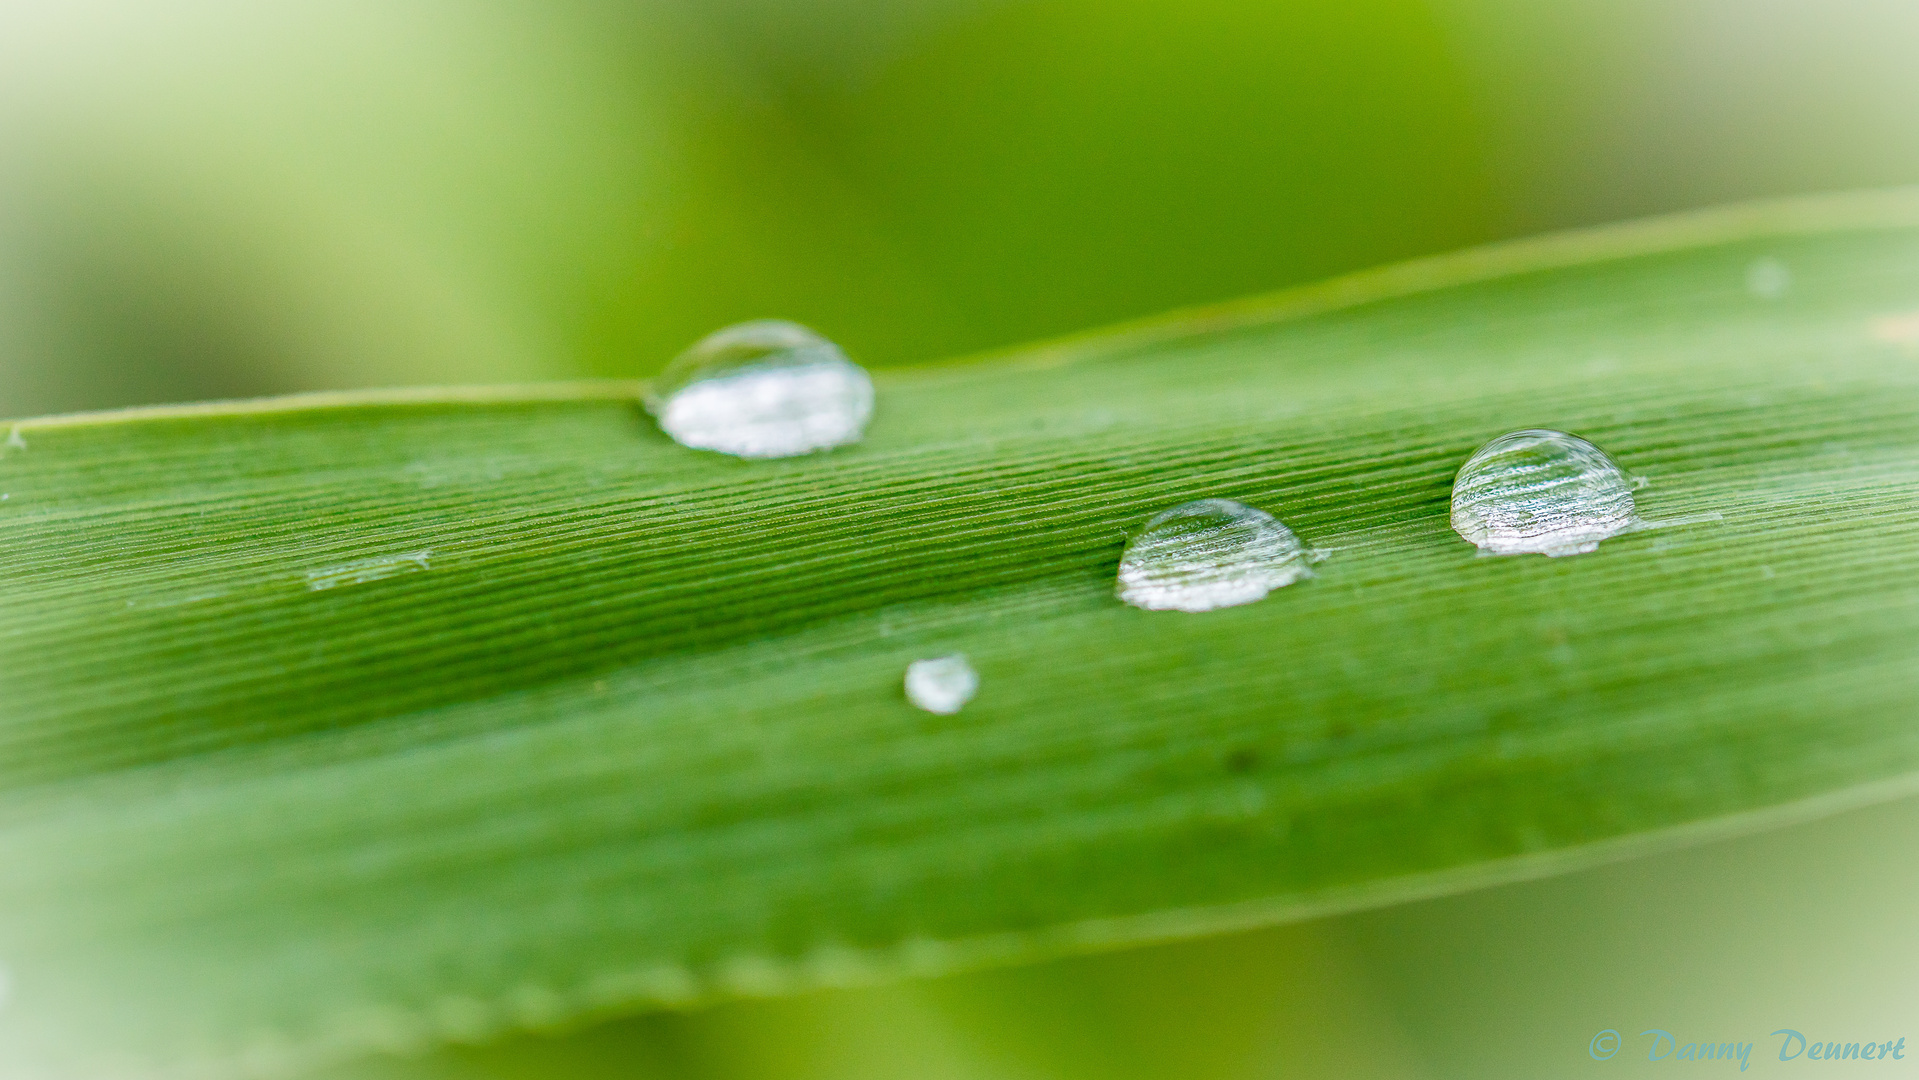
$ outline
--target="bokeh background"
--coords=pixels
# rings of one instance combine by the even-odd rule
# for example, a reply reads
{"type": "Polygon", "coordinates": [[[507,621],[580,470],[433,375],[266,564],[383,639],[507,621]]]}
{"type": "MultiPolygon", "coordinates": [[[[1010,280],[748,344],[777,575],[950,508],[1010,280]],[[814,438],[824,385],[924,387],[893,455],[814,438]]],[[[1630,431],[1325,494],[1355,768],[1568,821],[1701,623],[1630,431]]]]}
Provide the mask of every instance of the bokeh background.
{"type": "MultiPolygon", "coordinates": [[[[701,334],[744,317],[789,317],[818,327],[873,367],[965,354],[1498,238],[1748,197],[1919,182],[1919,4],[1901,0],[396,0],[0,0],[0,416],[362,386],[647,375],[701,334]]],[[[352,1071],[380,1077],[1536,1077],[1634,1069],[1632,1032],[1655,1027],[1717,1039],[1759,1039],[1780,1026],[1856,1039],[1919,1036],[1917,806],[1906,802],[1754,838],[1556,879],[1281,929],[995,973],[636,1020],[352,1071]],[[1599,1028],[1627,1031],[1629,1052],[1601,1067],[1585,1054],[1599,1028]]]]}
{"type": "Polygon", "coordinates": [[[991,348],[1487,240],[1745,197],[1919,181],[1919,6],[1905,0],[466,0],[0,0],[0,416],[320,388],[646,374],[705,332],[740,318],[778,316],[816,325],[869,365],[898,364],[991,348]]]}

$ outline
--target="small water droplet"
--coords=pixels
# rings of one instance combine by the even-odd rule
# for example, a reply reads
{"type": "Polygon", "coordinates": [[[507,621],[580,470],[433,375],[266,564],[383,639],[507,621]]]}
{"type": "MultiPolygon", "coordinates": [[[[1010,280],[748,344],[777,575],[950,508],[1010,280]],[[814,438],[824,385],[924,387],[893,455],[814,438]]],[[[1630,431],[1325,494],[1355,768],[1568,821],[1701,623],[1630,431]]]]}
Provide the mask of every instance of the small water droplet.
{"type": "Polygon", "coordinates": [[[1264,598],[1268,593],[1311,575],[1311,554],[1290,529],[1266,512],[1224,498],[1192,501],[1156,515],[1129,541],[1119,564],[1117,596],[1126,603],[1142,609],[1202,612],[1250,603],[1264,598]]]}
{"type": "Polygon", "coordinates": [[[1768,256],[1754,261],[1747,267],[1746,284],[1749,292],[1756,297],[1766,300],[1776,300],[1785,296],[1790,290],[1793,283],[1793,276],[1789,267],[1780,259],[1768,256]]]}
{"type": "Polygon", "coordinates": [[[680,445],[748,458],[778,458],[798,455],[858,442],[873,412],[874,390],[870,377],[831,342],[806,327],[777,319],[737,324],[706,337],[673,361],[649,389],[645,404],[664,431],[680,445]]]}
{"type": "Polygon", "coordinates": [[[376,557],[325,568],[306,571],[305,576],[308,588],[314,591],[322,591],[349,585],[367,584],[401,575],[430,569],[431,550],[376,557]]]}
{"type": "Polygon", "coordinates": [[[1591,552],[1604,540],[1639,527],[1631,480],[1600,448],[1576,436],[1553,430],[1524,430],[1503,435],[1482,446],[1459,470],[1454,481],[1451,506],[1451,525],[1461,537],[1487,553],[1498,555],[1533,553],[1560,556],[1591,552]]]}
{"type": "Polygon", "coordinates": [[[978,692],[978,675],[964,656],[955,654],[937,658],[917,660],[909,664],[905,676],[905,692],[912,704],[925,711],[941,715],[955,715],[978,692]]]}

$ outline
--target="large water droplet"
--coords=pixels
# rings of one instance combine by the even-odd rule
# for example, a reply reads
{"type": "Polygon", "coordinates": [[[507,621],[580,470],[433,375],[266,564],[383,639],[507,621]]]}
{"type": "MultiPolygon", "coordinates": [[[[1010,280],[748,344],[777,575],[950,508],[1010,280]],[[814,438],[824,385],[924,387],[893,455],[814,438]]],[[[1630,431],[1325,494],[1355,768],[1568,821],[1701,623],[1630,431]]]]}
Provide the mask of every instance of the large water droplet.
{"type": "Polygon", "coordinates": [[[1271,591],[1312,575],[1310,553],[1290,529],[1266,512],[1226,499],[1205,499],[1184,504],[1154,516],[1128,544],[1119,564],[1117,596],[1124,602],[1143,609],[1201,612],[1259,601],[1271,591]]]}
{"type": "Polygon", "coordinates": [[[835,345],[806,327],[776,319],[737,324],[706,337],[673,361],[651,386],[645,403],[663,430],[681,445],[749,458],[783,458],[858,442],[872,413],[875,393],[870,377],[835,345]]]}
{"type": "Polygon", "coordinates": [[[1498,555],[1533,553],[1560,556],[1591,552],[1604,540],[1639,527],[1633,494],[1634,483],[1603,451],[1582,438],[1554,430],[1524,430],[1503,435],[1482,446],[1457,472],[1452,492],[1451,521],[1456,533],[1485,552],[1498,555]]]}
{"type": "Polygon", "coordinates": [[[937,658],[917,660],[909,664],[905,676],[905,691],[909,701],[920,709],[940,715],[956,714],[977,692],[979,681],[975,671],[963,656],[956,654],[937,658]]]}

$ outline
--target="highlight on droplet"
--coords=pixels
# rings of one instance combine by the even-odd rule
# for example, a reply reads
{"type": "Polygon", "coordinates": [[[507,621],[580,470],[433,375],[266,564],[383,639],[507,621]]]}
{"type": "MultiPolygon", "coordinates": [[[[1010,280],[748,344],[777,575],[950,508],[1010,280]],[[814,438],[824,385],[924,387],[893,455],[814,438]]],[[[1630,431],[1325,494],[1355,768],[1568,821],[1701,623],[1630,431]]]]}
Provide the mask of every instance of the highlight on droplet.
{"type": "Polygon", "coordinates": [[[1120,600],[1139,609],[1202,612],[1256,602],[1274,590],[1312,576],[1310,552],[1289,528],[1267,512],[1227,499],[1205,499],[1186,503],[1154,516],[1127,544],[1118,567],[1116,594],[1120,600]]]}
{"type": "Polygon", "coordinates": [[[840,347],[804,326],[782,320],[758,320],[722,329],[697,343],[679,357],[651,384],[644,403],[666,434],[683,446],[757,459],[790,457],[854,443],[861,439],[874,408],[874,386],[866,371],[848,359],[840,347]]]}

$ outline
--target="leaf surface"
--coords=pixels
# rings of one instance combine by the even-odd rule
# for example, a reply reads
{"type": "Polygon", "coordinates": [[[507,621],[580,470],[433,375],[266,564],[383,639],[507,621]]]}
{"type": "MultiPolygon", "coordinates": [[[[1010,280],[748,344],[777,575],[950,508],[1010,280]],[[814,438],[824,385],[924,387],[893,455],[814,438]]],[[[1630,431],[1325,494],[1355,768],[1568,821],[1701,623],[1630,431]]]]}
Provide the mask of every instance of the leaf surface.
{"type": "Polygon", "coordinates": [[[880,409],[863,445],[786,462],[745,462],[678,448],[650,426],[629,383],[328,397],[22,421],[0,467],[0,1077],[245,1075],[648,1008],[997,963],[1254,924],[1529,876],[1909,791],[1919,753],[1919,195],[1899,191],[1748,207],[1466,253],[1006,354],[878,375],[880,409]],[[1645,480],[1641,514],[1667,523],[1573,558],[1477,558],[1446,521],[1453,471],[1484,440],[1524,426],[1577,431],[1645,480]],[[1254,605],[1199,615],[1137,611],[1114,600],[1112,575],[1127,532],[1157,510],[1208,496],[1268,509],[1328,556],[1315,577],[1254,605]],[[981,674],[979,697],[954,718],[913,711],[900,690],[908,661],[959,651],[981,674]]]}

